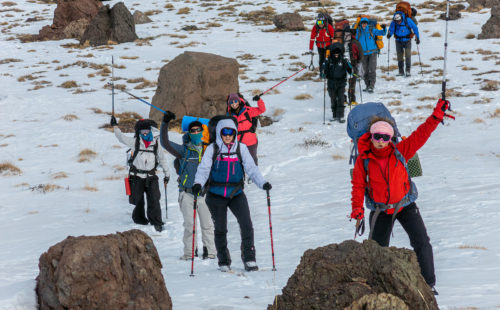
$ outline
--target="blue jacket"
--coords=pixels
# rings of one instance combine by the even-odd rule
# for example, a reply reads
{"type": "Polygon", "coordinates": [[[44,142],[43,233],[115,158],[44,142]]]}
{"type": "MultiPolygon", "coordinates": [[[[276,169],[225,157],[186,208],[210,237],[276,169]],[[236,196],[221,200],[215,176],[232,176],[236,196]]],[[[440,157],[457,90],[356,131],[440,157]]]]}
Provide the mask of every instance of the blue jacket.
{"type": "Polygon", "coordinates": [[[407,18],[402,12],[398,12],[395,14],[401,14],[403,18],[400,24],[398,24],[393,20],[391,23],[388,31],[389,35],[394,35],[397,41],[402,42],[406,42],[412,39],[408,36],[411,34],[410,28],[419,40],[419,33],[418,28],[415,24],[411,18],[407,18]]]}
{"type": "Polygon", "coordinates": [[[237,183],[243,181],[243,177],[245,172],[261,190],[265,181],[249,152],[246,145],[237,141],[229,145],[224,144],[220,133],[223,128],[230,128],[237,129],[234,123],[231,119],[225,119],[219,121],[216,127],[216,141],[208,146],[198,167],[195,178],[195,183],[203,185],[207,183],[210,185],[208,191],[214,194],[224,197],[233,197],[242,193],[242,188],[238,189],[228,183],[237,183]],[[218,144],[219,153],[213,162],[214,150],[214,143],[218,144]],[[239,144],[240,146],[241,162],[236,153],[239,144]]]}
{"type": "Polygon", "coordinates": [[[160,137],[161,146],[166,149],[170,153],[179,160],[179,170],[176,172],[179,174],[178,183],[179,191],[183,191],[185,189],[190,189],[194,183],[194,179],[200,160],[201,162],[203,145],[197,146],[192,144],[189,137],[189,134],[186,134],[182,137],[184,143],[180,144],[170,141],[168,135],[168,123],[162,123],[160,137]]]}
{"type": "Polygon", "coordinates": [[[356,38],[360,43],[363,49],[365,55],[369,55],[378,52],[378,48],[376,44],[376,36],[383,36],[387,33],[384,29],[380,30],[376,29],[369,24],[368,24],[364,30],[360,24],[365,21],[366,22],[370,22],[366,17],[362,17],[360,21],[356,33],[356,38]]]}

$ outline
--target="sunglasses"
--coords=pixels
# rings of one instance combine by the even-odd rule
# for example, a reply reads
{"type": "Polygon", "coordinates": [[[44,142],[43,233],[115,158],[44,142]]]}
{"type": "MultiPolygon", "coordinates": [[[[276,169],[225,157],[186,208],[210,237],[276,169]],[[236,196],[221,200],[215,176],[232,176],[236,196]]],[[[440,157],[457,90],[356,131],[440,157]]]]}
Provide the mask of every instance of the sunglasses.
{"type": "Polygon", "coordinates": [[[142,129],[141,131],[140,129],[140,134],[142,135],[146,135],[150,133],[152,131],[149,129],[142,129]]]}
{"type": "Polygon", "coordinates": [[[189,133],[193,133],[194,134],[198,133],[202,131],[202,128],[198,127],[194,127],[190,129],[189,132],[189,133]]]}
{"type": "Polygon", "coordinates": [[[232,101],[231,104],[239,104],[239,100],[236,100],[236,99],[232,101]]]}
{"type": "Polygon", "coordinates": [[[392,137],[392,136],[388,134],[378,133],[373,133],[372,136],[372,140],[379,142],[382,140],[384,141],[382,142],[389,142],[392,137]]]}
{"type": "Polygon", "coordinates": [[[325,23],[321,20],[318,20],[317,23],[318,26],[321,26],[325,23]]]}
{"type": "Polygon", "coordinates": [[[231,136],[235,135],[236,130],[231,128],[223,128],[221,131],[221,135],[224,136],[231,136]]]}

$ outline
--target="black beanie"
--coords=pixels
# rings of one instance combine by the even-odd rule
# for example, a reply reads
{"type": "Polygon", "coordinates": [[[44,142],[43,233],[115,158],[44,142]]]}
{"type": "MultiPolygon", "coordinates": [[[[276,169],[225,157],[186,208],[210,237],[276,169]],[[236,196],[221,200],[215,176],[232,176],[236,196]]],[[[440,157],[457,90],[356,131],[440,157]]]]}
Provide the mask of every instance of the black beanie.
{"type": "Polygon", "coordinates": [[[192,127],[199,127],[203,129],[202,124],[202,123],[198,121],[194,121],[190,123],[188,127],[188,131],[190,131],[192,127]]]}

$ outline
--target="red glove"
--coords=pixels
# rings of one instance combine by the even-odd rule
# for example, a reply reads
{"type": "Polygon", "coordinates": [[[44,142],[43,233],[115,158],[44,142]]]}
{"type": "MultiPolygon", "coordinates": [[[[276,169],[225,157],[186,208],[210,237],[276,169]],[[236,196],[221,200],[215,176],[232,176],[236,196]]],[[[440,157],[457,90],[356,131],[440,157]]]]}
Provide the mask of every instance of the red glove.
{"type": "Polygon", "coordinates": [[[449,108],[450,104],[448,100],[445,100],[439,99],[433,112],[432,115],[439,120],[442,121],[445,115],[445,113],[449,108]]]}
{"type": "Polygon", "coordinates": [[[364,208],[355,208],[357,209],[353,209],[351,213],[351,218],[353,219],[360,220],[364,218],[364,208]]]}

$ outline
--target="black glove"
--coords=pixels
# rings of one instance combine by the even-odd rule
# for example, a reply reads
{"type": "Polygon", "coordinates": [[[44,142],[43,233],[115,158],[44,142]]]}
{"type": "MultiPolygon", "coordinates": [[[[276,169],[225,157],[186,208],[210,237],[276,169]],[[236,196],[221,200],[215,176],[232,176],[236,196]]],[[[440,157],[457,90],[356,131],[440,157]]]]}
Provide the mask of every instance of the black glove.
{"type": "Polygon", "coordinates": [[[386,31],[387,26],[384,24],[381,25],[381,26],[384,31],[386,31]]]}
{"type": "Polygon", "coordinates": [[[417,36],[416,40],[416,44],[419,45],[420,44],[420,40],[417,36]]]}
{"type": "Polygon", "coordinates": [[[256,95],[251,99],[254,101],[259,101],[260,99],[260,95],[256,95]]]}
{"type": "Polygon", "coordinates": [[[113,126],[117,126],[118,124],[116,118],[113,116],[111,116],[110,125],[113,126]]]}
{"type": "Polygon", "coordinates": [[[169,111],[166,111],[163,117],[163,122],[167,123],[176,118],[175,114],[169,111]]]}
{"type": "Polygon", "coordinates": [[[164,184],[168,184],[169,180],[169,177],[165,176],[163,180],[164,182],[164,184]]]}
{"type": "Polygon", "coordinates": [[[196,183],[192,186],[192,192],[194,196],[198,196],[201,190],[201,185],[196,183]]]}
{"type": "Polygon", "coordinates": [[[267,182],[263,185],[263,189],[266,190],[271,190],[272,188],[271,184],[268,182],[267,182]]]}
{"type": "Polygon", "coordinates": [[[391,38],[391,34],[389,32],[387,35],[388,40],[389,39],[391,38]]]}

